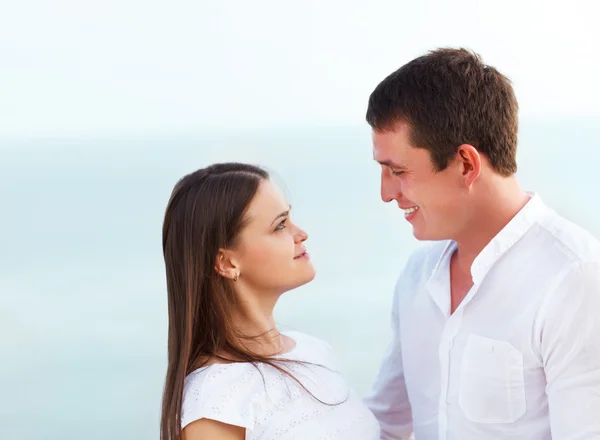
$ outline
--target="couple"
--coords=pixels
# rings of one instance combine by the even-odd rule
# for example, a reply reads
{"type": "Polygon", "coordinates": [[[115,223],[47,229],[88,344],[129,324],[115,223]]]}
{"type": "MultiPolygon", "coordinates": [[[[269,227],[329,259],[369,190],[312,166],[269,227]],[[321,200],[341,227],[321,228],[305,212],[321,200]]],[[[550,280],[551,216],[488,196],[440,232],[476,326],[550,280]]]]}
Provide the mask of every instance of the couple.
{"type": "Polygon", "coordinates": [[[370,95],[366,118],[373,131],[373,157],[381,165],[381,196],[384,202],[397,201],[418,240],[431,242],[412,255],[396,283],[391,316],[393,338],[370,396],[361,402],[337,372],[329,344],[299,332],[278,332],[271,313],[280,295],[312,280],[315,274],[304,245],[307,235],[292,219],[290,206],[264,170],[245,164],[217,164],[185,176],[175,187],[164,216],[163,243],[167,274],[169,314],[168,367],[163,403],[161,440],[320,439],[356,440],[407,439],[413,431],[417,440],[550,439],[600,439],[600,243],[586,231],[562,218],[545,205],[538,194],[523,191],[515,179],[518,104],[508,79],[467,50],[440,49],[415,59],[384,79],[370,95]]]}

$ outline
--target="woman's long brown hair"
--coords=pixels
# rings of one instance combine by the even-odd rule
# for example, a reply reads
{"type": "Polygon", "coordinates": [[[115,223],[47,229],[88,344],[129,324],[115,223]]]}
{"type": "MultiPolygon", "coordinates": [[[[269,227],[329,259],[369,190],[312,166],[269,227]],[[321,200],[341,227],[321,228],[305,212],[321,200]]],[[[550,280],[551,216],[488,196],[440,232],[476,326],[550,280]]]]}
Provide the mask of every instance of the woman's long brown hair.
{"type": "Polygon", "coordinates": [[[218,275],[214,269],[218,249],[233,246],[243,226],[245,212],[256,194],[261,182],[269,177],[265,170],[247,164],[228,163],[213,165],[185,176],[176,184],[167,206],[163,226],[163,249],[166,271],[169,322],[168,331],[168,365],[163,396],[161,423],[161,440],[179,440],[181,432],[181,410],[185,377],[209,359],[227,352],[237,359],[252,362],[258,362],[266,360],[243,349],[231,321],[231,311],[235,306],[235,296],[230,281],[218,275]]]}

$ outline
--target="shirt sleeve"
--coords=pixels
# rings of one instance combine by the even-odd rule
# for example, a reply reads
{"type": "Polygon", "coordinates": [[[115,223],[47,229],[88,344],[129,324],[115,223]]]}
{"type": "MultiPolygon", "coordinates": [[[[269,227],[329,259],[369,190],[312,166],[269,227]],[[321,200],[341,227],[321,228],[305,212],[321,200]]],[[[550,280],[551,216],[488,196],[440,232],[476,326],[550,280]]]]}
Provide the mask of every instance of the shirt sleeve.
{"type": "Polygon", "coordinates": [[[412,432],[412,415],[405,383],[401,352],[399,316],[400,296],[402,292],[403,276],[397,282],[394,293],[391,317],[392,339],[385,354],[371,394],[365,399],[365,403],[374,414],[380,425],[382,440],[402,440],[409,439],[412,432]]]}
{"type": "Polygon", "coordinates": [[[554,292],[549,296],[541,332],[541,354],[546,377],[552,440],[576,439],[580,440],[600,438],[600,263],[580,263],[568,269],[554,292]]]}
{"type": "Polygon", "coordinates": [[[256,379],[257,373],[251,369],[255,367],[238,364],[224,367],[218,365],[219,369],[205,374],[192,375],[186,379],[182,405],[182,428],[195,421],[205,418],[253,430],[254,422],[254,401],[259,392],[256,379]]]}

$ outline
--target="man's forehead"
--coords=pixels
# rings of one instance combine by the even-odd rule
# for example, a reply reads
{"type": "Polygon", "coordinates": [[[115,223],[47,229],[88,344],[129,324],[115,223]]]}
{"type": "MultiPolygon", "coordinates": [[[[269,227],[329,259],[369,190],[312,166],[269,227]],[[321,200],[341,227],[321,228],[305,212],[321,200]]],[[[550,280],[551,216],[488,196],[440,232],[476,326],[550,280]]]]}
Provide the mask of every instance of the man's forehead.
{"type": "Polygon", "coordinates": [[[405,167],[410,160],[410,156],[409,152],[405,151],[400,147],[392,147],[384,148],[378,147],[374,144],[372,151],[373,159],[382,165],[390,167],[398,168],[405,167]]]}

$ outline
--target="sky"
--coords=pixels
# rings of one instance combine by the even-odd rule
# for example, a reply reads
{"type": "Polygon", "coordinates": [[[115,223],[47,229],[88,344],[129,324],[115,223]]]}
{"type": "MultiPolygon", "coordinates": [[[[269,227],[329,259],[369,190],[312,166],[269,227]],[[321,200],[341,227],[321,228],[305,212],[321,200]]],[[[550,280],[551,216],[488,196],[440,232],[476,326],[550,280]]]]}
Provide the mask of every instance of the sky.
{"type": "Polygon", "coordinates": [[[484,60],[512,78],[520,104],[522,117],[537,119],[600,119],[600,47],[600,29],[594,21],[600,8],[595,2],[574,0],[567,2],[527,0],[495,2],[463,0],[458,1],[308,0],[300,2],[249,0],[156,1],[152,0],[0,0],[0,140],[54,137],[107,136],[213,132],[274,131],[296,127],[362,124],[369,93],[384,76],[425,51],[442,46],[465,46],[481,54],[484,60]]]}

